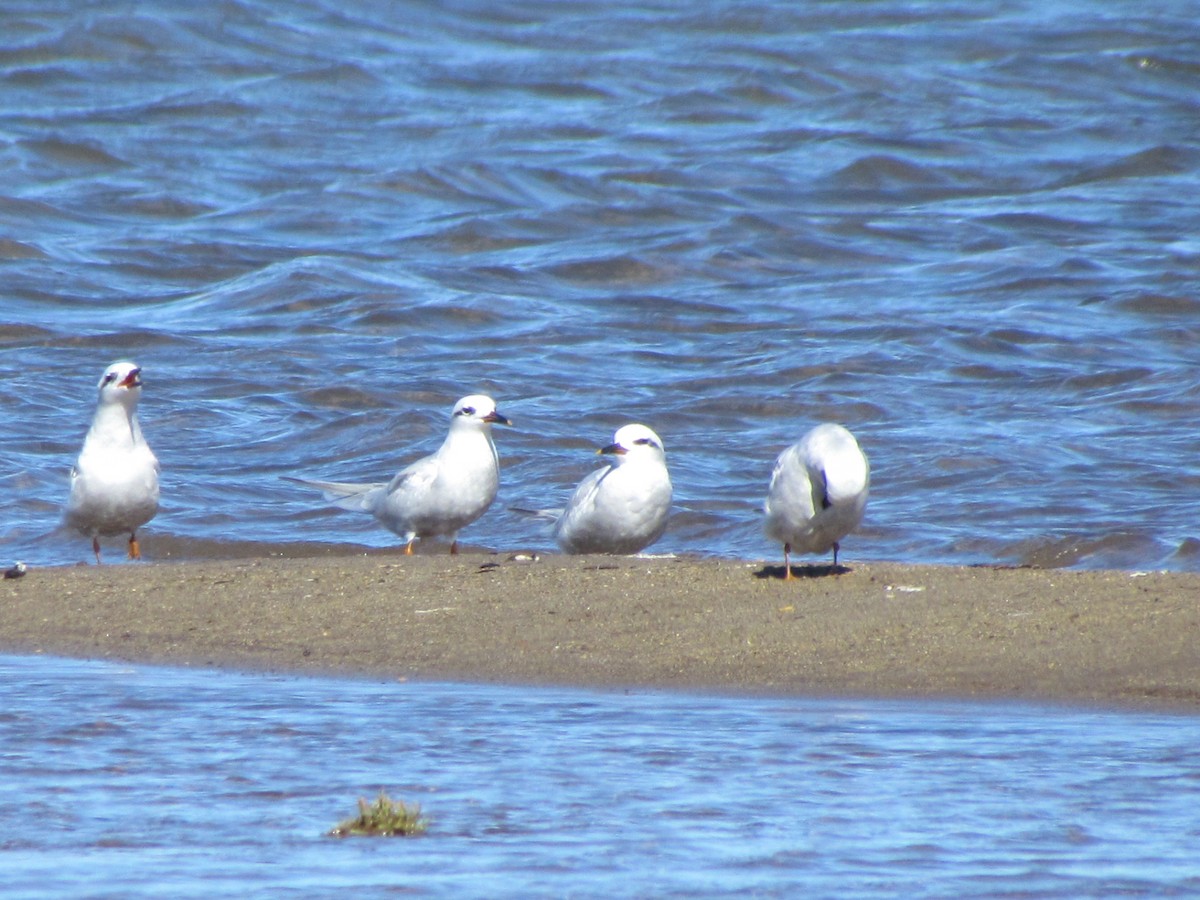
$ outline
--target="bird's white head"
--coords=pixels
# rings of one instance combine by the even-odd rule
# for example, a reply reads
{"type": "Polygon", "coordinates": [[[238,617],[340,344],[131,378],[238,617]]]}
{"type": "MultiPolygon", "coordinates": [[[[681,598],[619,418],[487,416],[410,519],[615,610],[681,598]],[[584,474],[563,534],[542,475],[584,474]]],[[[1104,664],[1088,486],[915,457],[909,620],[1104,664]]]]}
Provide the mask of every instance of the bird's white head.
{"type": "Polygon", "coordinates": [[[126,405],[136,405],[142,388],[141,369],[136,363],[129,361],[118,361],[110,365],[104,372],[98,384],[100,403],[119,402],[126,405]]]}
{"type": "Polygon", "coordinates": [[[451,427],[461,427],[467,425],[486,428],[493,424],[512,425],[511,421],[497,410],[495,403],[491,398],[485,395],[470,395],[459,400],[453,409],[451,427]]]}
{"type": "Polygon", "coordinates": [[[661,439],[652,429],[640,424],[627,424],[616,431],[612,443],[600,449],[599,453],[613,455],[615,463],[619,464],[626,461],[639,460],[665,460],[665,448],[661,439]]]}

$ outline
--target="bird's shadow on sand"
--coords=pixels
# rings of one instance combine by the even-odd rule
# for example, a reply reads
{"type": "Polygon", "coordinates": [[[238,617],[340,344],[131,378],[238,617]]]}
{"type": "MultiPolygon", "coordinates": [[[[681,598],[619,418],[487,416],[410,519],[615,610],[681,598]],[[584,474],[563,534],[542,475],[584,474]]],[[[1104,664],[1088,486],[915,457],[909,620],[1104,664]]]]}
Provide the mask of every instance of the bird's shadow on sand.
{"type": "MultiPolygon", "coordinates": [[[[846,566],[829,564],[831,565],[814,565],[792,566],[791,571],[793,578],[802,579],[822,578],[847,574],[854,570],[846,566]]],[[[760,570],[754,573],[756,578],[785,580],[786,575],[785,566],[765,566],[760,570]]]]}

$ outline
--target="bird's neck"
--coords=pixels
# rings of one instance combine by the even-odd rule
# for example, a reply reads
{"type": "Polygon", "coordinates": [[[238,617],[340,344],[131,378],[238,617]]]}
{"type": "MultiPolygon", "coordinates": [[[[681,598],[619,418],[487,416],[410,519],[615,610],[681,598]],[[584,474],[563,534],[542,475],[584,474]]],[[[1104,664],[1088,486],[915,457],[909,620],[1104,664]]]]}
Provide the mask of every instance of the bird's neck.
{"type": "Polygon", "coordinates": [[[105,446],[123,447],[132,447],[141,443],[142,438],[135,410],[120,403],[101,404],[97,409],[86,439],[87,443],[105,446]]]}
{"type": "Polygon", "coordinates": [[[482,443],[487,446],[493,459],[498,463],[498,458],[496,449],[490,433],[483,430],[471,430],[448,436],[440,453],[451,458],[461,456],[466,461],[476,460],[482,443]]]}

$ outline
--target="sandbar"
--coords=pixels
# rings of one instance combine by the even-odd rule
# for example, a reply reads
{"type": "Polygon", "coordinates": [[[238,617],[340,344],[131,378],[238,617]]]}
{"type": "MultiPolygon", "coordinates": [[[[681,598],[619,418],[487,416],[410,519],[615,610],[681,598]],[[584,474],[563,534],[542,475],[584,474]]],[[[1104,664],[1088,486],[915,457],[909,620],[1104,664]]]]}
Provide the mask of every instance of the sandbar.
{"type": "Polygon", "coordinates": [[[785,582],[779,564],[706,558],[573,557],[525,554],[421,555],[362,554],[31,568],[25,576],[1,584],[0,651],[258,671],[487,683],[666,689],[818,697],[989,699],[1198,712],[1200,705],[1200,574],[852,563],[836,574],[827,566],[796,567],[797,578],[785,582]]]}

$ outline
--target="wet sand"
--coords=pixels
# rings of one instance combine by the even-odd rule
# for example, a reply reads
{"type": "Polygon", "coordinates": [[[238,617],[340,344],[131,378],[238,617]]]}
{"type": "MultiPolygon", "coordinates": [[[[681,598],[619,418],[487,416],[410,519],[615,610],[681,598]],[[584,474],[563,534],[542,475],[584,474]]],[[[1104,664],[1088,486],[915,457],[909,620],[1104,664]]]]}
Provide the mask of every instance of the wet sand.
{"type": "Polygon", "coordinates": [[[339,556],[129,564],[31,569],[25,577],[0,583],[0,651],[270,671],[506,683],[692,689],[780,695],[1010,699],[1200,711],[1200,574],[972,568],[851,563],[850,570],[834,576],[826,566],[795,569],[801,577],[785,583],[780,565],[736,561],[547,556],[533,562],[497,555],[339,556]]]}

